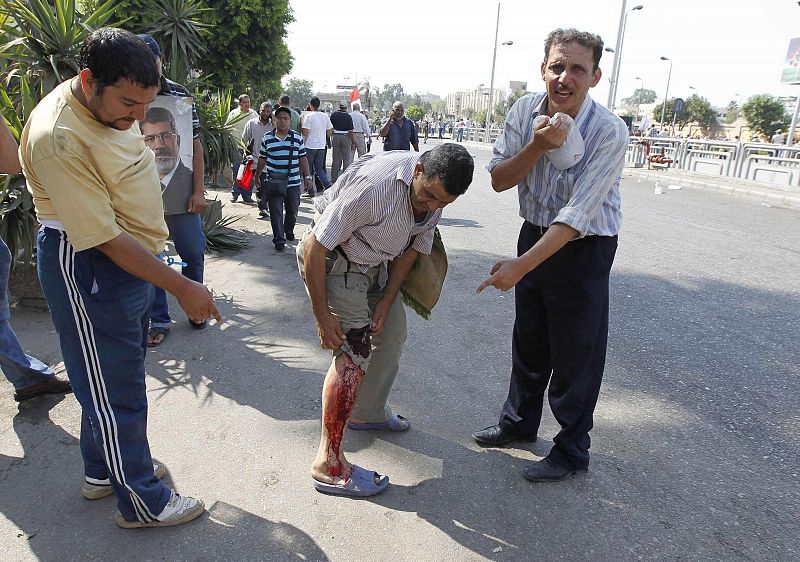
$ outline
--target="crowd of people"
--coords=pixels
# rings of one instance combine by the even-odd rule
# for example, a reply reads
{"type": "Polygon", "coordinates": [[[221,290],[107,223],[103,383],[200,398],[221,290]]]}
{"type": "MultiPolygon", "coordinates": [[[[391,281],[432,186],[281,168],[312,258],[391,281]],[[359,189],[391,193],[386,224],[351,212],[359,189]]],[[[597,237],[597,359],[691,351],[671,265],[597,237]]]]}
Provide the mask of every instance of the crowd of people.
{"type": "MultiPolygon", "coordinates": [[[[94,500],[114,494],[117,501],[116,523],[125,528],[168,526],[186,523],[204,513],[203,501],[179,494],[162,480],[166,468],[153,463],[146,434],[145,349],[164,342],[172,322],[164,295],[171,292],[195,329],[222,318],[203,280],[202,252],[196,255],[199,215],[207,205],[200,186],[204,172],[194,116],[192,170],[180,158],[181,135],[175,119],[160,101],[180,102],[187,90],[161,76],[161,48],[151,37],[103,27],[90,34],[79,51],[80,75],[59,85],[33,109],[20,140],[19,158],[42,225],[36,245],[41,280],[70,382],[55,378],[49,368],[21,353],[4,351],[3,370],[11,357],[20,370],[9,373],[20,400],[51,392],[74,392],[82,413],[80,442],[84,465],[83,497],[94,500]],[[179,273],[164,254],[167,237],[173,240],[183,270],[179,273]]],[[[462,144],[449,141],[421,154],[417,127],[399,100],[375,131],[356,105],[326,115],[317,96],[299,113],[288,96],[253,110],[244,94],[229,118],[248,149],[232,166],[231,199],[257,200],[260,212],[270,217],[276,251],[297,238],[296,258],[310,301],[320,346],[334,355],[323,382],[320,445],[311,466],[312,485],[320,492],[345,496],[371,496],[386,490],[390,477],[348,462],[343,449],[345,430],[408,432],[412,421],[393,411],[388,402],[407,335],[406,313],[398,296],[404,280],[424,270],[413,265],[436,251],[436,227],[444,208],[466,192],[473,180],[474,160],[462,144]],[[294,231],[301,196],[310,197],[315,216],[304,233],[294,231]],[[375,134],[383,139],[383,151],[369,151],[375,134]],[[327,149],[333,152],[330,176],[324,162],[327,149]]],[[[519,188],[522,219],[517,257],[499,260],[476,290],[516,288],[511,383],[497,423],[471,434],[478,444],[495,447],[537,439],[546,388],[560,430],[547,457],[527,465],[522,476],[533,482],[559,481],[587,470],[593,414],[604,370],[608,324],[609,273],[615,254],[620,223],[619,181],[629,138],[624,122],[587,96],[601,78],[602,39],[590,33],[559,29],[546,36],[541,73],[547,91],[524,96],[512,107],[488,168],[495,192],[519,188]],[[569,175],[554,166],[572,120],[585,139],[585,150],[568,163],[569,175]]],[[[14,158],[0,164],[14,172],[14,158]]],[[[13,337],[5,321],[3,338],[13,337]]],[[[13,151],[13,138],[1,149],[13,151]]]]}

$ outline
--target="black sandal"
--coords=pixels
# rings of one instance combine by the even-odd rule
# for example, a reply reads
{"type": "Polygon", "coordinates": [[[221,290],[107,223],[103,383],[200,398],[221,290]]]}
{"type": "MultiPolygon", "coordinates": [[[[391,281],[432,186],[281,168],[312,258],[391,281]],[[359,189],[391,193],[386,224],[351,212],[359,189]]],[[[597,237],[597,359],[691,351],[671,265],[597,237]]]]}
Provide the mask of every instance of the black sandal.
{"type": "Polygon", "coordinates": [[[170,327],[151,327],[148,331],[147,337],[148,335],[147,347],[157,347],[163,343],[170,332],[170,327]],[[162,336],[160,340],[156,341],[157,336],[162,336]]]}
{"type": "Polygon", "coordinates": [[[190,319],[189,322],[190,326],[194,329],[199,330],[204,329],[206,326],[206,320],[204,320],[200,322],[196,322],[190,319]]]}

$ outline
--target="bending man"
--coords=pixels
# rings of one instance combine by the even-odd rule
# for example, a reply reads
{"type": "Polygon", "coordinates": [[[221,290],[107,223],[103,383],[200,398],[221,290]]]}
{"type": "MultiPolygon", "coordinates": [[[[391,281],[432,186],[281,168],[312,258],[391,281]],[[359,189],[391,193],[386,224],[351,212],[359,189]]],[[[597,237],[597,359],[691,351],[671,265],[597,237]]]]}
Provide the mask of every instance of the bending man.
{"type": "Polygon", "coordinates": [[[398,362],[405,337],[405,318],[398,292],[418,253],[430,254],[436,225],[441,215],[441,209],[465,192],[471,182],[474,166],[472,158],[461,145],[444,144],[422,155],[414,152],[387,152],[363,157],[349,167],[330,191],[315,201],[315,223],[306,233],[297,250],[298,260],[310,297],[322,348],[333,350],[334,359],[326,375],[323,390],[323,422],[319,450],[311,468],[315,489],[327,493],[355,496],[380,494],[388,484],[388,477],[352,465],[345,458],[342,448],[343,436],[364,376],[373,377],[375,367],[398,362]]]}

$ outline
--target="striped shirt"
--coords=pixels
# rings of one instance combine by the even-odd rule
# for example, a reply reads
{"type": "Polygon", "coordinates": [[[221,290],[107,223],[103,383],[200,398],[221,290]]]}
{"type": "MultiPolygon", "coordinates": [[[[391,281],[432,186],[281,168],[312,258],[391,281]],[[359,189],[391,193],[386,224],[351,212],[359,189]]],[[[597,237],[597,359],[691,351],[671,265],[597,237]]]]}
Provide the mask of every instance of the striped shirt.
{"type": "Polygon", "coordinates": [[[299,161],[306,156],[306,150],[301,134],[289,129],[284,139],[280,139],[273,130],[263,135],[259,152],[259,159],[266,159],[266,169],[268,174],[288,175],[288,187],[299,187],[301,183],[299,161]]]}
{"type": "MultiPolygon", "coordinates": [[[[162,86],[159,95],[162,95],[178,97],[192,97],[188,90],[183,86],[162,76],[162,86]]],[[[192,100],[192,118],[193,138],[200,138],[200,123],[194,102],[192,100]]]]}
{"type": "Polygon", "coordinates": [[[410,192],[414,169],[420,154],[406,151],[392,151],[365,155],[350,165],[333,186],[313,202],[315,207],[321,215],[314,228],[315,237],[327,250],[340,246],[349,260],[364,273],[369,267],[381,265],[384,269],[378,280],[381,285],[385,284],[385,264],[402,254],[409,246],[412,236],[416,236],[412,247],[422,254],[431,254],[435,227],[441,215],[441,209],[428,213],[422,222],[416,224],[411,203],[410,192]]]}
{"type": "MultiPolygon", "coordinates": [[[[619,184],[628,143],[628,133],[624,121],[594,101],[587,95],[574,120],[584,140],[585,150],[583,159],[573,167],[560,171],[544,157],[540,158],[528,174],[518,185],[520,216],[535,225],[546,226],[556,223],[566,224],[579,232],[579,237],[590,235],[613,236],[618,234],[621,221],[619,184]]],[[[493,157],[486,169],[491,172],[497,165],[519,153],[531,138],[532,122],[538,115],[547,113],[547,96],[543,93],[526,95],[518,100],[509,112],[503,132],[493,146],[493,157]]]]}

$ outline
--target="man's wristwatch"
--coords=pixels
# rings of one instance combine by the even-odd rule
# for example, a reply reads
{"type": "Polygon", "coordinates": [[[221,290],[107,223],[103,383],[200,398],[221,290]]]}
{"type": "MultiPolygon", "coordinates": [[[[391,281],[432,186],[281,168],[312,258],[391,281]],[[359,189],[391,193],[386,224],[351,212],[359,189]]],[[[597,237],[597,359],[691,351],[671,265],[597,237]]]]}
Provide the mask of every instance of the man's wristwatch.
{"type": "Polygon", "coordinates": [[[309,175],[307,175],[303,177],[305,178],[303,179],[313,179],[313,177],[309,175]]]}

